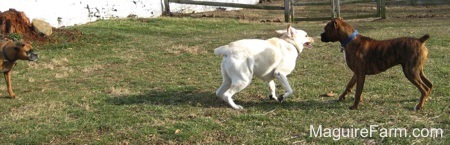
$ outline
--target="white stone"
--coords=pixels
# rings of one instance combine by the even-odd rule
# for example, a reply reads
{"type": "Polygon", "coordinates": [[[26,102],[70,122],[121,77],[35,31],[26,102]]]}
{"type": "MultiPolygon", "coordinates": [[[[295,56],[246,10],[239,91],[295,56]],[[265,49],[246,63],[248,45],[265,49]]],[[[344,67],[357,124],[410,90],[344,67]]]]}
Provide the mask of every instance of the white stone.
{"type": "Polygon", "coordinates": [[[44,34],[45,36],[49,36],[53,33],[52,30],[52,26],[48,23],[43,20],[37,19],[33,19],[32,22],[32,24],[36,32],[44,34]]]}

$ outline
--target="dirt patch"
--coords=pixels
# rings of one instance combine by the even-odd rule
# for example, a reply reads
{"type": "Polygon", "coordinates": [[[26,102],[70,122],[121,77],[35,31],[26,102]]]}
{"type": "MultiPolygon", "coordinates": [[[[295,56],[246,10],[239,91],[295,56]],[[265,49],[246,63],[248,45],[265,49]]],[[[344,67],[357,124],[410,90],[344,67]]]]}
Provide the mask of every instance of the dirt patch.
{"type": "Polygon", "coordinates": [[[184,53],[197,54],[203,54],[207,53],[207,51],[202,49],[200,48],[202,47],[196,46],[189,46],[181,44],[177,45],[171,47],[173,48],[165,50],[170,54],[177,55],[184,53]]]}
{"type": "Polygon", "coordinates": [[[22,40],[23,39],[27,41],[36,41],[36,40],[40,41],[44,41],[45,39],[44,37],[39,35],[35,32],[33,27],[29,19],[25,14],[25,13],[17,11],[14,9],[9,9],[9,10],[2,13],[0,11],[0,32],[3,38],[4,37],[8,37],[9,34],[13,34],[16,33],[22,36],[22,40]]]}
{"type": "Polygon", "coordinates": [[[79,30],[75,29],[57,28],[53,28],[53,32],[55,32],[49,37],[48,37],[46,42],[51,43],[61,43],[74,42],[78,42],[79,39],[83,36],[83,32],[79,30]]]}
{"type": "Polygon", "coordinates": [[[18,11],[14,9],[10,9],[4,12],[0,12],[0,38],[2,39],[6,38],[11,39],[15,38],[11,38],[19,34],[23,40],[32,42],[36,41],[41,42],[55,43],[68,42],[78,41],[78,40],[83,34],[81,31],[62,28],[53,28],[54,33],[50,36],[46,37],[43,35],[36,32],[32,24],[27,16],[22,12],[18,11]]]}

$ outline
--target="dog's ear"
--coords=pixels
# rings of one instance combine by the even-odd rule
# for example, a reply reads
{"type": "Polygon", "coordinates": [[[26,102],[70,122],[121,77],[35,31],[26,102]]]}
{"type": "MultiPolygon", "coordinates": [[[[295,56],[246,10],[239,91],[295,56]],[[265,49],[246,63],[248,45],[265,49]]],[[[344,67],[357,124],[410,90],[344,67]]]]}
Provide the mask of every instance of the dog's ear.
{"type": "Polygon", "coordinates": [[[337,21],[333,21],[333,28],[336,29],[338,28],[338,22],[337,21]]]}
{"type": "Polygon", "coordinates": [[[283,30],[276,30],[276,33],[279,34],[285,34],[287,32],[284,28],[283,30]]]}
{"type": "Polygon", "coordinates": [[[292,27],[291,27],[290,23],[287,28],[287,32],[286,32],[289,37],[294,37],[295,33],[295,29],[292,27]]]}
{"type": "Polygon", "coordinates": [[[341,18],[333,18],[331,22],[332,23],[332,27],[335,29],[338,29],[338,23],[340,22],[337,22],[341,20],[341,18]]]}
{"type": "Polygon", "coordinates": [[[340,25],[337,23],[342,23],[343,19],[344,18],[338,17],[340,18],[335,18],[332,20],[333,24],[333,28],[338,29],[338,25],[340,25]]]}
{"type": "Polygon", "coordinates": [[[293,37],[295,33],[296,30],[292,27],[291,27],[290,23],[287,27],[287,29],[281,30],[277,30],[275,31],[279,34],[283,34],[284,35],[285,34],[290,37],[293,37]]]}
{"type": "Polygon", "coordinates": [[[15,43],[14,48],[15,50],[19,50],[25,46],[25,43],[18,41],[16,42],[15,43]]]}

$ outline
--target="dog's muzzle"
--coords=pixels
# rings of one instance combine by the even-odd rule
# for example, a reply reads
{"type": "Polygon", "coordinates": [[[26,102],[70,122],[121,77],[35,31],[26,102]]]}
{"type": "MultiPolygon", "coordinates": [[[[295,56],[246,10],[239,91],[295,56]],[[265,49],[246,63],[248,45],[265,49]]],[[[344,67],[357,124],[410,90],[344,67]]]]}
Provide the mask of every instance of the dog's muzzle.
{"type": "Polygon", "coordinates": [[[321,34],[321,41],[324,42],[329,42],[329,40],[326,36],[325,32],[321,34]]]}
{"type": "Polygon", "coordinates": [[[311,42],[307,42],[302,45],[307,48],[312,48],[312,46],[311,42]]]}
{"type": "Polygon", "coordinates": [[[312,47],[312,43],[314,43],[314,39],[310,37],[307,37],[307,38],[309,42],[306,42],[302,45],[306,48],[311,49],[312,47]]]}
{"type": "Polygon", "coordinates": [[[38,58],[38,54],[37,54],[32,51],[28,51],[27,54],[28,60],[31,61],[36,61],[38,58]]]}

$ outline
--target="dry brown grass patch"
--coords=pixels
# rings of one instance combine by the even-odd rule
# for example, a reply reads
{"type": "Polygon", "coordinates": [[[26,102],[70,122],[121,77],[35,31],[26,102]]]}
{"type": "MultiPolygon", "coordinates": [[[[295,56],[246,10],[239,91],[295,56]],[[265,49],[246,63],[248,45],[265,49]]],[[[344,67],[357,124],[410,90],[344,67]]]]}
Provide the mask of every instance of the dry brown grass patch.
{"type": "Polygon", "coordinates": [[[198,54],[203,54],[207,53],[207,51],[203,49],[198,46],[188,46],[181,44],[177,45],[171,47],[173,48],[166,50],[168,53],[178,55],[183,53],[198,54]]]}

